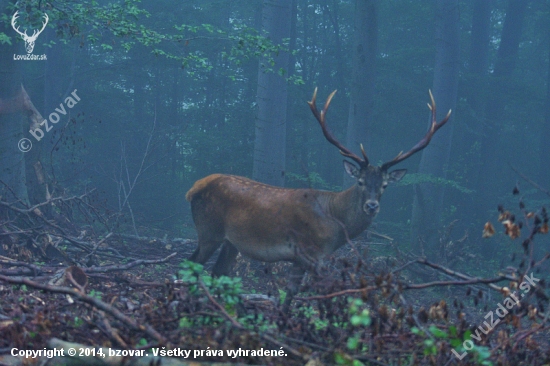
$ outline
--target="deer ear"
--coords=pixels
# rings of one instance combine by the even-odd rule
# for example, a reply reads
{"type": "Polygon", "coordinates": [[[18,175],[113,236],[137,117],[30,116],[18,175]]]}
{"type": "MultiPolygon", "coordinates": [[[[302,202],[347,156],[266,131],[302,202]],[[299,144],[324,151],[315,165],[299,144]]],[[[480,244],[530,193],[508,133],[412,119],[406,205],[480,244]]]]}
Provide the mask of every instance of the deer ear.
{"type": "Polygon", "coordinates": [[[346,160],[343,161],[345,170],[350,176],[354,178],[358,178],[360,174],[359,168],[357,166],[350,162],[346,160]]]}
{"type": "Polygon", "coordinates": [[[392,183],[393,182],[397,182],[403,178],[407,172],[407,170],[405,169],[398,169],[400,170],[395,170],[390,172],[389,174],[389,178],[388,182],[392,183]]]}

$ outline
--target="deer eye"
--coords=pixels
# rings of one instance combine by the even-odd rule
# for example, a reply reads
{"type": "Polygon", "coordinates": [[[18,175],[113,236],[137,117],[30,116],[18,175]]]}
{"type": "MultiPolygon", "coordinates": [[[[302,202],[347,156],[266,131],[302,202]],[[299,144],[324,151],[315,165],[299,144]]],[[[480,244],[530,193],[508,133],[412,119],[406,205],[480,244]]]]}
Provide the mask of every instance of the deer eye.
{"type": "Polygon", "coordinates": [[[364,186],[364,182],[362,180],[358,180],[357,183],[359,186],[364,186]]]}
{"type": "Polygon", "coordinates": [[[388,185],[388,183],[386,182],[382,184],[382,188],[385,189],[388,185]]]}

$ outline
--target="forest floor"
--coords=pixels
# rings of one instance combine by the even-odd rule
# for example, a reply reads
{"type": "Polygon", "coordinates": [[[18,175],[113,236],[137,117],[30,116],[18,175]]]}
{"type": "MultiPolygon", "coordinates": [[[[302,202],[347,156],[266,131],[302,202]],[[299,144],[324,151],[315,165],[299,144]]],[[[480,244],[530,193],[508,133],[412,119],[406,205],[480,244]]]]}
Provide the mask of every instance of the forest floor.
{"type": "MultiPolygon", "coordinates": [[[[193,362],[243,364],[300,365],[485,364],[543,365],[550,359],[547,319],[538,319],[531,306],[523,319],[517,313],[506,319],[469,352],[460,347],[477,325],[483,323],[483,316],[492,305],[476,283],[471,281],[473,290],[453,292],[447,287],[430,287],[406,297],[403,290],[424,273],[415,271],[397,275],[396,269],[409,266],[408,261],[392,256],[379,256],[367,261],[361,260],[369,246],[365,241],[343,247],[330,258],[319,276],[308,276],[307,285],[294,301],[290,315],[281,311],[279,296],[283,296],[288,265],[278,264],[269,267],[240,258],[234,272],[244,280],[213,279],[199,269],[182,264],[196,248],[196,242],[191,240],[170,241],[148,238],[142,240],[112,237],[105,241],[112,250],[94,258],[89,256],[89,268],[67,267],[66,260],[38,262],[38,253],[24,247],[4,243],[0,265],[0,365],[59,364],[100,364],[117,365],[144,364],[181,365],[193,362]],[[24,351],[54,349],[64,349],[63,358],[20,357],[24,351]],[[132,357],[132,352],[118,358],[115,350],[138,350],[141,357],[132,357]],[[70,348],[78,349],[82,354],[67,358],[70,348]]],[[[87,255],[80,253],[77,261],[82,263],[87,255]]]]}

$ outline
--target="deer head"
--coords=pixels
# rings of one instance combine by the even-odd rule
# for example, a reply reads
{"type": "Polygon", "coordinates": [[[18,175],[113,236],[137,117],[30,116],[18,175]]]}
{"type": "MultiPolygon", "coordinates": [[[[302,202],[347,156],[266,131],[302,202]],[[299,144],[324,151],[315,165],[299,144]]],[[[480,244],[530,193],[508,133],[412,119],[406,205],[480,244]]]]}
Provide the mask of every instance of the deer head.
{"type": "Polygon", "coordinates": [[[14,30],[21,36],[25,43],[25,47],[28,54],[32,53],[35,45],[35,42],[37,38],[45,28],[47,24],[49,19],[46,13],[44,15],[44,20],[42,28],[38,31],[34,30],[32,35],[30,36],[27,35],[27,29],[23,32],[19,31],[19,26],[16,27],[16,21],[18,17],[18,11],[16,11],[12,18],[11,24],[14,30]]]}
{"type": "Polygon", "coordinates": [[[362,144],[360,145],[362,157],[359,157],[339,142],[329,130],[325,120],[327,111],[331,101],[336,92],[334,90],[328,97],[322,110],[319,112],[316,105],[316,101],[317,87],[313,95],[312,100],[308,103],[312,112],[322,128],[323,133],[328,142],[337,147],[342,155],[354,161],[356,165],[344,159],[344,169],[350,176],[356,179],[356,183],[355,190],[360,194],[363,211],[366,215],[374,217],[378,213],[380,206],[379,202],[381,196],[388,184],[399,181],[406,173],[406,169],[401,169],[389,171],[392,166],[406,159],[426,147],[437,130],[443,126],[450,118],[451,109],[442,121],[438,123],[436,119],[436,103],[430,90],[431,103],[427,103],[432,115],[430,127],[426,135],[415,146],[405,153],[401,152],[392,160],[384,163],[380,167],[371,165],[362,144]]]}

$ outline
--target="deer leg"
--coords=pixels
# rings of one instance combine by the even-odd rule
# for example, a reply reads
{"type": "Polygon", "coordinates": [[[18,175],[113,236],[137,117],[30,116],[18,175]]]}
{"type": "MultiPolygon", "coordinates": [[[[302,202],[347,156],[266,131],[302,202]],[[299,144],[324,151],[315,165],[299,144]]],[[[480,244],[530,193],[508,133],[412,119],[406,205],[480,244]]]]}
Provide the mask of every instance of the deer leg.
{"type": "Polygon", "coordinates": [[[199,236],[198,245],[196,249],[189,259],[190,260],[197,263],[204,264],[212,255],[219,247],[223,242],[220,240],[216,240],[211,238],[205,239],[199,236]]]}
{"type": "Polygon", "coordinates": [[[224,240],[220,253],[216,262],[213,268],[213,275],[215,276],[228,275],[231,270],[236,262],[236,258],[239,252],[235,246],[228,240],[224,240]]]}
{"type": "Polygon", "coordinates": [[[305,273],[305,270],[303,266],[297,263],[293,263],[293,264],[290,270],[290,275],[289,281],[287,287],[287,292],[285,300],[283,304],[283,312],[288,314],[290,307],[291,302],[294,296],[295,296],[299,289],[305,273]]]}

